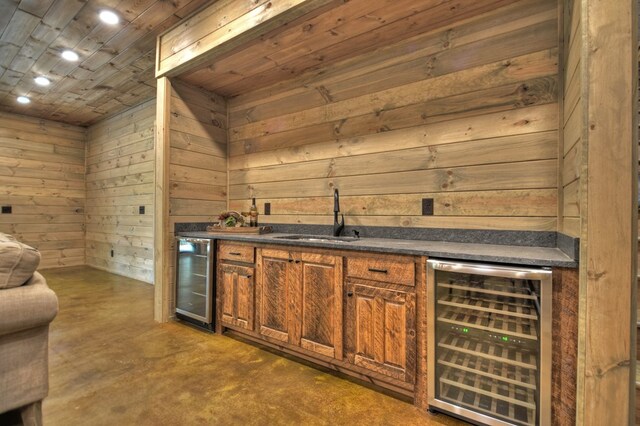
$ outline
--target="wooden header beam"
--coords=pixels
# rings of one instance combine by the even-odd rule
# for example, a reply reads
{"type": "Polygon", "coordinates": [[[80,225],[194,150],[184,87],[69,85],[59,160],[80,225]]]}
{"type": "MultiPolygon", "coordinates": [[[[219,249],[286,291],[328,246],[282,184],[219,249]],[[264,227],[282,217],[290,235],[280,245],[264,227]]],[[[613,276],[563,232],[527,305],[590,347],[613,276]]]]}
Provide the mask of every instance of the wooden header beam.
{"type": "Polygon", "coordinates": [[[156,77],[172,77],[231,53],[258,39],[269,32],[283,28],[296,19],[310,13],[320,13],[326,9],[342,3],[346,0],[242,0],[220,0],[199,11],[158,37],[156,57],[156,77]]]}

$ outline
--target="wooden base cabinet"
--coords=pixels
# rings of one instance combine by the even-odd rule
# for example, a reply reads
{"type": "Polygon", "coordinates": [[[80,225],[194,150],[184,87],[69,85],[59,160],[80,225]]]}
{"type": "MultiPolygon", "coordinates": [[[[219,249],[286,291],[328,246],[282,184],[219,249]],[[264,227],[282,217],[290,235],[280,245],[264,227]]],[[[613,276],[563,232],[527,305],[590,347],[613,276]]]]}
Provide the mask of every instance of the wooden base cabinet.
{"type": "Polygon", "coordinates": [[[258,295],[256,305],[260,334],[322,355],[342,360],[342,258],[337,256],[272,249],[261,249],[258,254],[257,268],[258,272],[258,295]]]}
{"type": "Polygon", "coordinates": [[[221,321],[223,325],[233,325],[250,331],[254,331],[254,294],[255,290],[254,277],[254,269],[249,267],[225,264],[219,265],[218,281],[221,285],[222,294],[221,297],[222,304],[221,309],[221,321]]]}
{"type": "Polygon", "coordinates": [[[255,331],[255,277],[254,256],[254,247],[249,245],[221,242],[218,249],[217,282],[217,298],[220,326],[231,326],[249,331],[255,331]]]}
{"type": "Polygon", "coordinates": [[[247,337],[321,363],[413,397],[422,383],[417,377],[417,271],[420,265],[414,256],[372,255],[286,247],[258,246],[255,252],[237,245],[232,247],[222,246],[218,253],[218,281],[221,292],[218,310],[222,327],[245,333],[247,337]],[[255,276],[253,265],[248,263],[255,258],[255,276]]]}
{"type": "Polygon", "coordinates": [[[415,294],[406,292],[376,287],[360,283],[348,282],[346,315],[347,331],[347,358],[356,365],[396,379],[411,383],[415,383],[416,355],[416,312],[415,294]]]}
{"type": "Polygon", "coordinates": [[[346,327],[345,345],[348,360],[355,365],[410,384],[416,383],[417,320],[416,315],[415,260],[411,257],[381,256],[380,257],[347,259],[347,264],[345,321],[346,327]]]}
{"type": "Polygon", "coordinates": [[[301,337],[300,346],[304,349],[337,359],[343,359],[343,325],[342,258],[328,255],[302,253],[300,266],[301,286],[301,337]]]}
{"type": "Polygon", "coordinates": [[[296,339],[296,325],[297,319],[295,314],[297,278],[295,269],[290,266],[293,261],[288,251],[264,249],[258,251],[257,269],[258,275],[258,295],[256,308],[258,312],[258,332],[264,336],[288,343],[294,343],[296,339]]]}

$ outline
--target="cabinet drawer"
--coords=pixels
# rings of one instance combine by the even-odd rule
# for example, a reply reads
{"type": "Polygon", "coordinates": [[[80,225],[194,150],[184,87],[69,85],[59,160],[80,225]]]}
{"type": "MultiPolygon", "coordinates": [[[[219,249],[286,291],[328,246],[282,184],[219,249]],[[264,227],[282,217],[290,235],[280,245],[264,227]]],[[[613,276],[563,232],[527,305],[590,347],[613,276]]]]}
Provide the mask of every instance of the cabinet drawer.
{"type": "Polygon", "coordinates": [[[254,263],[254,251],[255,251],[253,246],[245,245],[222,243],[219,248],[219,259],[224,260],[230,260],[249,263],[254,263]]]}
{"type": "Polygon", "coordinates": [[[412,258],[405,259],[391,259],[382,257],[378,258],[351,258],[347,259],[347,276],[357,278],[405,285],[410,286],[415,286],[415,264],[412,258]]]}

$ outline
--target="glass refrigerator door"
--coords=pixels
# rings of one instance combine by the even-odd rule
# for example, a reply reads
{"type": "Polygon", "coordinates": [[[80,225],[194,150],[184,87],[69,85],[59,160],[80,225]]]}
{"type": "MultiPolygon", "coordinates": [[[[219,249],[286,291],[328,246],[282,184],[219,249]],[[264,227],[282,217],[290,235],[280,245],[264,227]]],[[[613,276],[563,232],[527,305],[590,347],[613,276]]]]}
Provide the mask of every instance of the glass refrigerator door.
{"type": "Polygon", "coordinates": [[[542,281],[503,271],[500,277],[482,268],[451,270],[434,270],[435,293],[433,310],[435,325],[435,367],[434,371],[435,387],[435,398],[495,420],[486,423],[494,424],[539,425],[540,407],[540,341],[542,336],[540,303],[542,281]]]}
{"type": "Polygon", "coordinates": [[[211,307],[209,302],[210,282],[209,269],[210,261],[210,241],[206,240],[184,239],[179,239],[178,244],[177,269],[178,267],[177,280],[176,310],[180,313],[205,322],[211,322],[211,307]]]}

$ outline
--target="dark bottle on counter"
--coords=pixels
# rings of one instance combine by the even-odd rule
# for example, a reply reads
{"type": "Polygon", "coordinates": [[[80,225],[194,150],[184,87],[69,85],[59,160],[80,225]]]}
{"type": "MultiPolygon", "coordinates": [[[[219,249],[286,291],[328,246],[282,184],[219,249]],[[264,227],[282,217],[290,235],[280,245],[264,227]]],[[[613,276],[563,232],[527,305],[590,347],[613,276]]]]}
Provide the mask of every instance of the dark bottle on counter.
{"type": "Polygon", "coordinates": [[[250,226],[253,227],[257,227],[258,225],[258,211],[255,202],[255,198],[252,198],[252,204],[250,208],[250,226]]]}

